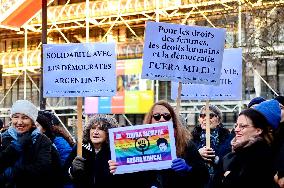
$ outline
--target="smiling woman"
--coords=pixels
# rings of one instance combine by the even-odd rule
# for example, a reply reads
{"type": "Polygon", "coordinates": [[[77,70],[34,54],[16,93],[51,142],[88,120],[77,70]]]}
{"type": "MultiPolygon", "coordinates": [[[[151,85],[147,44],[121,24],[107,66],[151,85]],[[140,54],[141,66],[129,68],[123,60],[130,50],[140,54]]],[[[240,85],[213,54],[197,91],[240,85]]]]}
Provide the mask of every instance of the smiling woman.
{"type": "Polygon", "coordinates": [[[223,167],[224,171],[223,173],[224,175],[222,185],[224,188],[228,187],[232,188],[243,187],[265,187],[267,188],[274,187],[273,176],[273,161],[271,144],[272,140],[272,133],[271,128],[268,122],[265,117],[258,111],[254,109],[250,108],[241,112],[238,117],[235,129],[236,136],[233,139],[231,143],[232,147],[232,151],[224,157],[223,167]]]}
{"type": "Polygon", "coordinates": [[[12,123],[17,131],[19,133],[23,133],[27,132],[33,128],[34,127],[34,123],[32,119],[28,116],[24,114],[16,113],[17,114],[13,114],[11,118],[12,122],[12,123]]]}
{"type": "Polygon", "coordinates": [[[61,186],[56,177],[60,175],[53,169],[52,156],[52,145],[50,140],[45,136],[40,133],[35,124],[38,114],[37,108],[30,101],[24,100],[18,100],[13,105],[11,109],[11,119],[12,125],[2,134],[2,143],[0,147],[0,187],[18,187],[20,188],[25,187],[30,187],[34,188],[41,184],[45,181],[45,184],[40,187],[53,187],[57,188],[61,186]],[[46,182],[46,178],[55,180],[46,182]]]}

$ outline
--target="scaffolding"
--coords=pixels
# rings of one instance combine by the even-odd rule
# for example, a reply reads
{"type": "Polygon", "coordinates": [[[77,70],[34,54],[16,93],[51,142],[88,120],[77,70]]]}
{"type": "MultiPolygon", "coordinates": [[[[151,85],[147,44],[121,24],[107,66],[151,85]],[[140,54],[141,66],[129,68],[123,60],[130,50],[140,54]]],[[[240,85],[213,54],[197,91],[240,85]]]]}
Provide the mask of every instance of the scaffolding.
{"type": "MultiPolygon", "coordinates": [[[[255,29],[265,26],[257,15],[253,22],[245,22],[256,14],[263,12],[268,12],[268,16],[275,14],[274,12],[284,7],[284,0],[154,0],[113,0],[89,1],[87,7],[85,0],[78,3],[71,3],[67,0],[65,5],[57,5],[57,1],[50,2],[47,13],[48,17],[47,21],[48,29],[48,43],[56,43],[85,42],[87,36],[90,42],[106,41],[110,38],[117,41],[118,55],[118,59],[138,58],[142,58],[144,36],[139,29],[144,27],[146,21],[150,20],[164,22],[168,22],[180,24],[216,27],[222,27],[227,29],[226,47],[242,47],[245,54],[253,54],[254,57],[261,58],[263,50],[259,45],[247,46],[249,36],[243,37],[251,24],[255,29]],[[88,36],[81,31],[85,30],[88,25],[92,33],[88,36]],[[121,29],[119,34],[115,34],[118,29],[121,29]],[[257,18],[260,23],[256,24],[257,18]],[[86,16],[87,11],[89,16],[86,16]]],[[[38,85],[31,80],[40,74],[40,53],[41,42],[37,44],[28,44],[28,48],[21,47],[16,50],[13,48],[0,51],[0,61],[3,66],[3,77],[9,77],[13,76],[17,77],[25,72],[28,78],[34,85],[38,85]]],[[[0,4],[0,15],[6,15],[0,18],[0,32],[10,32],[10,35],[21,37],[27,42],[31,37],[40,35],[42,30],[41,12],[36,13],[20,28],[16,29],[8,25],[3,25],[4,22],[13,12],[12,8],[21,1],[2,0],[0,4]],[[29,33],[30,38],[26,37],[29,33]]],[[[249,101],[233,101],[211,102],[218,104],[223,112],[233,112],[240,111],[243,105],[249,101]]],[[[201,107],[206,102],[182,101],[181,106],[181,113],[187,115],[191,113],[198,113],[201,107]]],[[[53,110],[69,109],[74,111],[71,115],[77,114],[74,100],[69,103],[62,99],[58,99],[52,106],[53,110]]],[[[279,52],[277,57],[281,58],[284,51],[284,45],[280,42],[273,50],[279,52]]],[[[256,59],[244,57],[245,63],[250,63],[256,59]]],[[[159,81],[154,85],[159,92],[159,81]]],[[[0,40],[7,36],[0,34],[0,40]]],[[[9,109],[4,107],[0,111],[6,111],[9,109]]],[[[252,69],[256,71],[252,62],[252,69]]],[[[255,38],[256,30],[252,38],[255,38]]],[[[50,102],[54,99],[47,99],[50,102]]],[[[259,43],[254,40],[254,44],[259,43]]],[[[158,92],[156,94],[158,100],[158,92]]]]}

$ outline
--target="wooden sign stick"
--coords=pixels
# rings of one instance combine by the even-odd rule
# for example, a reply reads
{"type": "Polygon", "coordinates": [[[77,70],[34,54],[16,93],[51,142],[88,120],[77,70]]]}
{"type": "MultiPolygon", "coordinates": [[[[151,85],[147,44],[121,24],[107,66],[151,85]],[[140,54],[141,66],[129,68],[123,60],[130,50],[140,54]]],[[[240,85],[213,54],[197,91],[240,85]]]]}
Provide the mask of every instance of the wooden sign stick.
{"type": "Polygon", "coordinates": [[[82,97],[77,97],[77,155],[81,157],[82,157],[82,134],[83,130],[82,125],[82,99],[83,101],[82,97]]]}
{"type": "Polygon", "coordinates": [[[206,147],[209,148],[210,148],[210,115],[209,104],[209,100],[206,100],[206,147]]]}
{"type": "Polygon", "coordinates": [[[178,89],[178,93],[176,101],[177,102],[176,111],[177,115],[179,115],[180,108],[181,98],[182,84],[182,82],[179,82],[178,89]]]}

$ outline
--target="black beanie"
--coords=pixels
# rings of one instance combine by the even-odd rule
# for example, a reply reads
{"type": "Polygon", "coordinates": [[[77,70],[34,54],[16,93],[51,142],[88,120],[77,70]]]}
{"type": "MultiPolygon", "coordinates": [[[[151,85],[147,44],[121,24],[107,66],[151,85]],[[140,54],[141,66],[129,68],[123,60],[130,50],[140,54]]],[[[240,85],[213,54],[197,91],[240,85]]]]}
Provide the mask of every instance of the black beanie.
{"type": "Polygon", "coordinates": [[[284,96],[278,96],[274,98],[276,99],[274,100],[276,100],[281,104],[284,106],[284,96]]]}
{"type": "Polygon", "coordinates": [[[52,126],[51,120],[46,116],[44,114],[40,113],[39,113],[37,118],[37,122],[46,130],[50,130],[52,126]]]}
{"type": "Polygon", "coordinates": [[[267,100],[262,97],[256,97],[252,99],[249,103],[247,107],[250,108],[252,108],[250,107],[256,104],[261,104],[259,103],[263,102],[267,100]]]}

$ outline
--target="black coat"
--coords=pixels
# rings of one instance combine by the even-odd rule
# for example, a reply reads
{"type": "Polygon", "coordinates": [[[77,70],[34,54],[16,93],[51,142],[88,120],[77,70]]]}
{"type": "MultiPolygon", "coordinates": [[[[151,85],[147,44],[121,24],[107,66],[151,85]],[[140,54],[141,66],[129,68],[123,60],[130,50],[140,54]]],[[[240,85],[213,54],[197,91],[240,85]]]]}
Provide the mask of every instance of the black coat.
{"type": "MultiPolygon", "coordinates": [[[[219,156],[220,159],[222,159],[225,155],[231,151],[231,146],[230,142],[234,136],[229,132],[230,131],[222,126],[221,125],[218,129],[218,136],[219,144],[216,146],[215,151],[215,155],[219,156]]],[[[202,132],[202,129],[200,125],[199,125],[195,127],[192,132],[193,137],[193,141],[198,149],[201,149],[197,147],[201,145],[201,141],[200,137],[202,132]]]]}
{"type": "MultiPolygon", "coordinates": [[[[110,172],[109,169],[108,160],[110,160],[110,150],[108,146],[104,145],[101,150],[97,153],[96,153],[94,149],[90,143],[84,143],[82,149],[82,156],[85,160],[85,162],[84,167],[85,165],[84,173],[74,173],[71,167],[71,174],[73,178],[73,182],[75,187],[78,188],[89,188],[93,187],[100,188],[106,187],[105,188],[111,187],[115,185],[114,183],[113,176],[110,172]]],[[[72,150],[71,156],[73,156],[71,161],[70,162],[75,158],[76,154],[76,148],[78,147],[74,147],[73,152],[72,150]]]]}
{"type": "MultiPolygon", "coordinates": [[[[218,156],[219,160],[214,162],[209,163],[207,164],[211,175],[210,180],[207,186],[205,187],[215,188],[219,188],[222,180],[222,169],[223,157],[230,152],[231,152],[231,145],[230,143],[233,137],[233,135],[229,132],[230,131],[222,126],[221,125],[218,129],[218,145],[215,146],[215,155],[218,156]]],[[[200,149],[202,145],[204,145],[207,143],[202,143],[200,138],[202,133],[202,129],[200,125],[198,125],[193,129],[192,133],[193,137],[193,141],[197,147],[197,149],[200,149]]]]}
{"type": "Polygon", "coordinates": [[[275,174],[278,173],[278,177],[280,178],[284,177],[284,123],[280,123],[279,127],[278,128],[275,133],[275,139],[273,145],[274,152],[275,158],[275,174]]]}
{"type": "MultiPolygon", "coordinates": [[[[0,183],[1,187],[10,187],[15,186],[18,188],[26,187],[33,188],[39,187],[48,188],[57,188],[63,185],[58,182],[60,178],[58,169],[60,169],[60,166],[56,166],[57,164],[53,163],[55,158],[56,150],[52,147],[52,143],[46,136],[41,134],[37,134],[36,140],[27,147],[26,146],[21,154],[13,148],[15,147],[11,147],[11,142],[14,138],[6,131],[2,136],[2,140],[0,150],[0,179],[0,183]],[[8,167],[10,170],[9,176],[4,176],[3,172],[7,170],[8,167]]],[[[57,158],[59,163],[59,158],[57,158]]]]}
{"type": "MultiPolygon", "coordinates": [[[[85,167],[84,173],[77,174],[72,171],[72,166],[70,169],[73,185],[74,183],[75,188],[111,188],[115,187],[120,188],[120,187],[127,188],[150,188],[153,182],[156,180],[155,175],[152,171],[131,173],[122,174],[114,175],[110,173],[108,161],[111,159],[110,147],[105,144],[97,154],[94,149],[90,143],[82,143],[82,154],[84,159],[86,159],[85,163],[85,167]]],[[[66,162],[65,166],[69,168],[72,164],[73,159],[76,158],[77,146],[75,146],[72,151],[66,162]]]]}
{"type": "Polygon", "coordinates": [[[273,162],[272,149],[268,144],[263,141],[258,141],[249,146],[239,149],[236,152],[232,152],[226,155],[223,160],[224,172],[229,171],[231,172],[227,176],[223,178],[222,188],[245,188],[258,187],[269,188],[275,186],[273,179],[274,174],[273,173],[273,162]]]}
{"type": "Polygon", "coordinates": [[[181,174],[176,172],[171,169],[161,170],[162,171],[157,171],[158,179],[160,179],[162,183],[162,188],[171,188],[186,187],[199,188],[203,188],[206,183],[207,183],[209,176],[208,170],[204,161],[198,151],[196,147],[192,141],[189,141],[188,146],[187,146],[185,155],[183,158],[186,162],[188,165],[192,166],[192,171],[189,172],[185,174],[181,174]]]}

